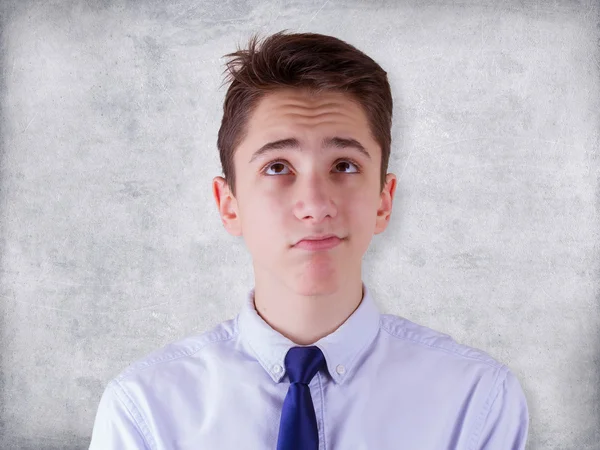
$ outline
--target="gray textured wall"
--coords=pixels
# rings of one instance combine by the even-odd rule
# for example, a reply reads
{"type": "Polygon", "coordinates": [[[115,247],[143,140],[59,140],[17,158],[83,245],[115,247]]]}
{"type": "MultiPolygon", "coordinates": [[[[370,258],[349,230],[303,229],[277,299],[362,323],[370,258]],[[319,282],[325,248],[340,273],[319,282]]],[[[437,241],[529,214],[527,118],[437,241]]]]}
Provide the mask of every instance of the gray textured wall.
{"type": "Polygon", "coordinates": [[[66,1],[1,0],[1,80],[0,265],[0,448],[81,449],[88,445],[98,401],[106,383],[132,361],[177,338],[203,331],[236,314],[252,281],[251,262],[242,241],[228,235],[221,225],[211,192],[211,177],[221,174],[215,142],[225,88],[219,88],[224,56],[255,31],[316,31],[341,37],[370,54],[388,71],[395,96],[395,125],[390,170],[400,176],[391,224],[385,233],[375,236],[365,259],[365,278],[381,308],[451,335],[458,341],[483,349],[510,367],[520,379],[531,407],[529,449],[600,449],[599,232],[598,202],[600,106],[599,7],[597,1],[350,1],[66,1]]]}

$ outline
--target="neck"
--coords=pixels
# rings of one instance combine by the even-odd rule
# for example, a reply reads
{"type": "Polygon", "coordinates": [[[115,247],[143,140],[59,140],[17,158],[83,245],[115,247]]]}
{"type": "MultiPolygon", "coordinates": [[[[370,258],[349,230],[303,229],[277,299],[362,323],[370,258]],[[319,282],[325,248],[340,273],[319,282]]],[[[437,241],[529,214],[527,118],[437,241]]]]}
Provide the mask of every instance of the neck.
{"type": "Polygon", "coordinates": [[[311,345],[333,332],[346,321],[359,306],[363,297],[362,280],[359,272],[358,276],[349,277],[339,284],[339,289],[315,289],[311,292],[298,292],[283,283],[275,282],[271,279],[263,283],[258,275],[255,279],[254,304],[257,312],[262,319],[274,329],[289,339],[297,345],[311,345]]]}

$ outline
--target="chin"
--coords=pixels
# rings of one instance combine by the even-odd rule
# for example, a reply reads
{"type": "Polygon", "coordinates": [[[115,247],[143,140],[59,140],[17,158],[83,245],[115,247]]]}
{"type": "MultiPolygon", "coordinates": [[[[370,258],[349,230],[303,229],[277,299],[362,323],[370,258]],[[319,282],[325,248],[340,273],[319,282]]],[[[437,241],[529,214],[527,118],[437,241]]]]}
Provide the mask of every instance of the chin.
{"type": "Polygon", "coordinates": [[[335,274],[324,272],[316,274],[310,271],[302,274],[295,280],[293,282],[295,290],[299,295],[311,296],[330,295],[340,290],[340,284],[338,278],[335,274]]]}

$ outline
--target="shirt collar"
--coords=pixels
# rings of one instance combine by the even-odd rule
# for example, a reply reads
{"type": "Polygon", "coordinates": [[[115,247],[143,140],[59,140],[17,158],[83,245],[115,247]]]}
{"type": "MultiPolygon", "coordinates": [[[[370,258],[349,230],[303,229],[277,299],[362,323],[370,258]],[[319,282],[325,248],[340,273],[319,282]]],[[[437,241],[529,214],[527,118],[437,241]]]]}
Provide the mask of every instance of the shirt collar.
{"type": "MultiPolygon", "coordinates": [[[[329,373],[334,381],[341,384],[356,370],[361,356],[367,349],[374,339],[379,329],[380,313],[369,291],[363,281],[363,298],[357,309],[350,316],[337,330],[311,345],[317,346],[323,352],[329,373]]],[[[284,360],[289,349],[297,345],[267,324],[258,314],[254,305],[254,286],[247,294],[243,307],[237,318],[241,338],[247,343],[259,362],[275,382],[281,381],[285,374],[284,360]]]]}

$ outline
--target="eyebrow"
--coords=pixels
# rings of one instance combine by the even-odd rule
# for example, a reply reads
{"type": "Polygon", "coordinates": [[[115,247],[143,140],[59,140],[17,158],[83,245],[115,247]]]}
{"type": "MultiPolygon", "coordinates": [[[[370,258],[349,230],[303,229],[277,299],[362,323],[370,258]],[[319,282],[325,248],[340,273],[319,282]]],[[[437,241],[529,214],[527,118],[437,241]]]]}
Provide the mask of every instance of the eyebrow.
{"type": "MultiPolygon", "coordinates": [[[[352,138],[343,138],[335,136],[337,137],[327,137],[323,139],[321,144],[322,148],[352,148],[358,151],[369,159],[371,159],[370,155],[363,145],[358,141],[352,138]]],[[[264,145],[253,154],[249,162],[252,163],[257,158],[266,153],[286,148],[301,151],[301,146],[299,141],[295,138],[288,138],[270,142],[264,145]]]]}

